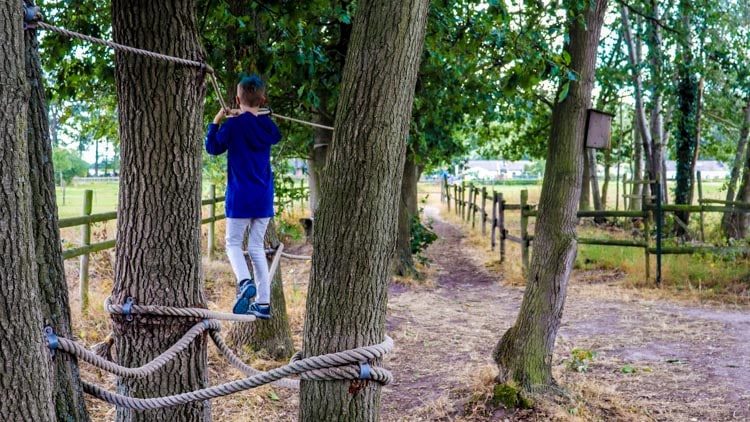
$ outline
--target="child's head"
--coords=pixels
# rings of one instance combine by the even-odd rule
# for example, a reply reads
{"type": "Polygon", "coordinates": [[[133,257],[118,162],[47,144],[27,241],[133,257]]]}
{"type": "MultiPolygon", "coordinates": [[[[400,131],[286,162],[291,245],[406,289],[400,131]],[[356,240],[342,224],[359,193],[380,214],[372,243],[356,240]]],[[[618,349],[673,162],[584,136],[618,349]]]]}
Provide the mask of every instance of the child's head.
{"type": "Polygon", "coordinates": [[[265,87],[261,79],[255,75],[243,77],[237,85],[237,101],[242,105],[250,107],[258,107],[263,105],[265,101],[265,87]]]}

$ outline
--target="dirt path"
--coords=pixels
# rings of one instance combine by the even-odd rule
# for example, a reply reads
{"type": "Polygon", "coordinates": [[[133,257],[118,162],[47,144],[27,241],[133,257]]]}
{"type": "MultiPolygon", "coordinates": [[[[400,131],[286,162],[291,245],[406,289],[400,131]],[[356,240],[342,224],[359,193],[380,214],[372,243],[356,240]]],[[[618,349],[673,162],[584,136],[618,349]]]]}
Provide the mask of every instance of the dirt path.
{"type": "MultiPolygon", "coordinates": [[[[562,325],[557,339],[554,362],[556,377],[588,403],[579,410],[574,404],[568,405],[568,412],[605,420],[711,421],[750,420],[750,313],[746,312],[689,307],[673,303],[640,299],[636,292],[619,288],[609,277],[593,277],[586,273],[586,280],[608,280],[601,283],[583,283],[574,278],[571,282],[562,325]],[[588,363],[589,371],[581,374],[567,370],[565,360],[574,348],[594,351],[597,355],[588,363]]],[[[440,237],[426,252],[437,271],[437,286],[408,288],[396,285],[392,287],[389,305],[387,330],[396,342],[396,349],[387,357],[386,364],[394,372],[395,382],[383,390],[383,420],[547,420],[561,417],[554,413],[486,411],[481,408],[479,395],[488,391],[494,368],[490,353],[503,332],[514,323],[523,293],[521,288],[502,286],[500,275],[488,273],[471,259],[471,251],[462,247],[462,235],[458,229],[436,218],[432,226],[440,237]]]]}

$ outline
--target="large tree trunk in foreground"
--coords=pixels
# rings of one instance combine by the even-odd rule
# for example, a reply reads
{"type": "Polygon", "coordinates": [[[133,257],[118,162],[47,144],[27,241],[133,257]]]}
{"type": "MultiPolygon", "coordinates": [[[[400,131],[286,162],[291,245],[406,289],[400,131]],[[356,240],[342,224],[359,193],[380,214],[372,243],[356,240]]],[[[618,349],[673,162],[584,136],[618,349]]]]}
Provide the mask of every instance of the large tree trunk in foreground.
{"type": "Polygon", "coordinates": [[[402,276],[413,277],[418,275],[414,262],[411,245],[412,239],[412,234],[411,229],[413,218],[418,215],[417,202],[417,195],[418,169],[415,163],[413,153],[408,150],[404,164],[403,177],[400,192],[397,241],[396,252],[394,258],[395,273],[402,276]]]}
{"type": "Polygon", "coordinates": [[[585,10],[585,24],[572,19],[569,25],[570,43],[564,47],[571,55],[571,68],[580,76],[578,81],[571,81],[568,98],[556,104],[553,110],[548,156],[539,207],[533,253],[523,300],[516,323],[502,336],[493,353],[493,357],[499,368],[498,382],[514,381],[525,390],[552,385],[554,381],[551,374],[552,354],[563,310],[569,277],[577,251],[576,232],[576,213],[580,192],[584,154],[583,140],[587,109],[590,107],[598,41],[608,0],[594,0],[585,10]]]}
{"type": "MultiPolygon", "coordinates": [[[[122,304],[131,295],[137,304],[183,307],[205,307],[201,270],[200,227],[201,181],[201,144],[205,73],[199,68],[118,52],[116,56],[116,69],[121,147],[121,164],[115,279],[112,296],[114,304],[122,304]]],[[[162,2],[114,0],[112,4],[114,41],[131,46],[198,61],[202,61],[203,55],[194,21],[194,5],[192,1],[171,0],[162,2]]],[[[171,346],[198,321],[190,318],[162,317],[143,315],[128,323],[122,316],[114,316],[115,343],[119,364],[130,367],[143,365],[171,346]]],[[[137,397],[156,397],[196,390],[207,386],[206,363],[206,336],[200,336],[173,361],[149,377],[141,379],[121,378],[117,392],[137,397]]],[[[134,411],[118,408],[117,421],[201,421],[210,419],[209,402],[195,402],[184,405],[148,411],[134,411]]]]}
{"type": "MultiPolygon", "coordinates": [[[[343,78],[336,116],[335,132],[322,185],[321,200],[315,216],[314,249],[303,339],[305,356],[312,356],[380,343],[384,340],[388,282],[394,250],[400,186],[417,72],[422,49],[428,8],[428,0],[387,1],[377,2],[366,0],[358,3],[343,78]]],[[[350,383],[345,381],[301,381],[300,421],[379,421],[381,388],[373,383],[355,394],[349,393],[350,383]]]]}
{"type": "MultiPolygon", "coordinates": [[[[745,152],[747,149],[748,136],[750,132],[750,94],[744,109],[744,117],[736,152],[726,196],[726,201],[735,201],[736,187],[743,168],[746,168],[745,173],[748,171],[746,167],[743,167],[745,152]]],[[[725,212],[722,217],[721,228],[726,237],[737,239],[741,238],[740,234],[738,230],[739,214],[732,212],[725,212]]]]}
{"type": "Polygon", "coordinates": [[[0,102],[5,106],[0,116],[0,269],[0,285],[4,288],[0,300],[0,398],[0,414],[4,420],[46,422],[55,420],[53,388],[49,371],[49,355],[43,332],[44,324],[40,304],[43,300],[39,288],[31,222],[29,173],[27,143],[28,89],[24,67],[23,9],[18,1],[0,0],[0,27],[5,28],[0,33],[0,53],[3,59],[0,65],[0,102]]]}
{"type": "MultiPolygon", "coordinates": [[[[58,213],[55,192],[55,176],[53,164],[47,108],[36,31],[25,31],[26,76],[31,88],[28,113],[28,143],[31,198],[31,216],[38,278],[42,299],[40,303],[46,324],[54,328],[57,335],[72,339],[71,319],[58,222],[58,213]]],[[[55,388],[54,405],[58,421],[89,421],[80,383],[78,364],[74,357],[61,352],[53,362],[51,375],[55,388]]]]}
{"type": "MultiPolygon", "coordinates": [[[[249,346],[253,350],[267,354],[270,358],[278,360],[289,358],[294,352],[294,347],[291,335],[291,330],[287,313],[282,280],[282,266],[280,262],[274,276],[271,281],[271,292],[272,318],[268,320],[258,320],[254,322],[238,322],[234,324],[229,332],[228,339],[235,349],[241,349],[245,346],[249,346]]],[[[280,242],[273,218],[269,223],[264,242],[267,247],[277,247],[280,242]]],[[[271,265],[269,260],[269,270],[271,265]]]]}

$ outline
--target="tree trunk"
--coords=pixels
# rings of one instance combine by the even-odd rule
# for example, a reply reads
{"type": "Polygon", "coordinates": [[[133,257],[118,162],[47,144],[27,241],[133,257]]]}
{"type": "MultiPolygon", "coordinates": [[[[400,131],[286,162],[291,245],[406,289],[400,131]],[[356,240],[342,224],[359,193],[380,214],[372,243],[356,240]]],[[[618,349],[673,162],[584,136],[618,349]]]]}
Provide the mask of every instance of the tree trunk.
{"type": "MultiPolygon", "coordinates": [[[[605,211],[607,207],[608,191],[611,178],[612,157],[611,150],[605,150],[603,156],[604,154],[604,176],[601,193],[600,199],[601,209],[605,211]]],[[[618,184],[618,181],[614,182],[618,184]]]]}
{"type": "Polygon", "coordinates": [[[594,206],[594,209],[599,211],[603,210],[602,204],[602,200],[599,189],[597,171],[597,167],[596,150],[590,148],[586,150],[586,158],[589,162],[590,176],[590,184],[594,206]]]}
{"type": "MultiPolygon", "coordinates": [[[[58,214],[55,189],[55,177],[42,70],[35,31],[26,31],[24,36],[26,56],[25,63],[27,81],[31,87],[28,114],[28,143],[31,198],[32,225],[37,273],[42,299],[40,303],[46,325],[52,326],[58,336],[72,338],[71,318],[58,222],[58,214]]],[[[55,413],[59,421],[89,421],[88,415],[83,397],[77,360],[69,354],[60,353],[53,362],[51,377],[55,386],[54,394],[55,413]]],[[[32,1],[25,2],[33,6],[32,1]]]]}
{"type": "MultiPolygon", "coordinates": [[[[735,239],[744,239],[748,234],[748,230],[750,226],[750,213],[744,212],[734,214],[729,227],[735,231],[731,233],[735,239]]],[[[743,174],[742,181],[735,200],[741,202],[750,202],[750,148],[746,148],[746,156],[743,174]]]]}
{"type": "MultiPolygon", "coordinates": [[[[675,204],[682,205],[690,205],[694,188],[694,178],[692,174],[694,169],[693,158],[697,155],[698,143],[698,123],[700,99],[699,84],[695,74],[696,70],[693,61],[690,20],[691,16],[691,1],[681,0],[679,6],[682,33],[679,38],[679,55],[676,62],[678,75],[677,92],[677,122],[675,130],[676,170],[675,204]]],[[[675,213],[675,217],[684,224],[676,224],[674,228],[676,235],[683,236],[687,233],[685,228],[689,221],[689,212],[681,211],[675,213]]]]}
{"type": "MultiPolygon", "coordinates": [[[[314,128],[314,145],[308,159],[308,174],[310,215],[314,217],[316,211],[321,197],[321,181],[326,164],[326,155],[333,138],[333,134],[330,130],[319,128],[314,128]]],[[[322,115],[318,115],[317,123],[325,125],[332,125],[333,123],[329,119],[322,115]]]]}
{"type": "MultiPolygon", "coordinates": [[[[139,305],[159,305],[181,307],[205,307],[201,269],[200,229],[201,205],[201,144],[205,73],[201,69],[117,51],[115,72],[118,97],[121,165],[115,277],[112,295],[113,303],[122,304],[130,295],[139,305]]],[[[161,2],[116,0],[112,2],[113,36],[118,43],[202,62],[203,54],[195,25],[193,1],[170,0],[161,2]]],[[[130,323],[121,316],[114,316],[115,343],[119,364],[130,367],[143,365],[175,343],[198,320],[191,318],[165,317],[139,315],[130,323]]],[[[206,363],[206,336],[201,336],[173,361],[146,379],[120,378],[118,386],[119,393],[137,397],[156,397],[196,390],[207,386],[206,363]]],[[[138,411],[118,408],[117,421],[201,421],[210,419],[209,402],[195,402],[190,404],[147,411],[138,411]]]]}
{"type": "MultiPolygon", "coordinates": [[[[588,159],[584,159],[583,161],[582,186],[579,201],[579,211],[587,211],[591,210],[591,180],[590,173],[591,175],[590,163],[588,159]]],[[[584,151],[585,154],[585,148],[584,151]]]]}
{"type": "MultiPolygon", "coordinates": [[[[664,127],[663,92],[664,91],[662,69],[662,41],[659,23],[649,19],[647,25],[646,44],[648,48],[648,60],[651,76],[649,86],[651,99],[650,126],[651,144],[652,150],[651,154],[652,162],[646,164],[649,166],[650,176],[655,182],[651,187],[652,194],[656,194],[656,183],[659,183],[662,201],[667,202],[668,198],[666,194],[666,181],[664,167],[664,146],[665,142],[664,127]]],[[[650,15],[660,17],[658,0],[650,0],[650,15]]]]}
{"type": "MultiPolygon", "coordinates": [[[[643,145],[640,141],[640,132],[634,129],[633,134],[633,148],[634,154],[633,163],[633,172],[632,177],[633,181],[638,181],[643,180],[643,152],[644,150],[643,145]]],[[[630,210],[639,211],[642,209],[642,198],[644,190],[644,185],[633,183],[630,194],[632,197],[630,201],[630,210]]]]}
{"type": "Polygon", "coordinates": [[[527,285],[517,320],[496,345],[493,357],[499,368],[498,382],[514,381],[525,390],[554,384],[551,371],[553,349],[563,310],[569,277],[577,251],[576,232],[576,208],[579,199],[584,155],[583,142],[587,110],[590,106],[599,37],[608,0],[597,0],[588,4],[584,12],[585,23],[574,19],[569,24],[570,43],[564,46],[571,56],[571,69],[581,76],[578,81],[570,81],[569,94],[565,100],[556,104],[553,111],[547,163],[539,206],[533,254],[527,278],[527,285]]]}
{"type": "MultiPolygon", "coordinates": [[[[294,352],[294,347],[291,335],[291,330],[287,313],[283,288],[281,262],[278,267],[271,281],[271,291],[272,319],[265,321],[259,320],[252,323],[234,323],[228,334],[228,341],[236,349],[241,349],[245,346],[249,346],[252,350],[266,353],[270,358],[278,360],[290,358],[294,352]]],[[[265,245],[276,248],[280,242],[273,218],[269,223],[265,236],[265,245]]]]}
{"type": "MultiPolygon", "coordinates": [[[[315,221],[314,250],[303,338],[305,356],[313,356],[379,343],[384,340],[388,284],[393,254],[395,250],[399,195],[416,78],[423,45],[428,6],[428,0],[389,0],[377,2],[366,0],[358,3],[342,81],[336,117],[334,141],[329,148],[328,164],[322,182],[321,198],[315,221]]],[[[301,381],[300,421],[379,421],[381,388],[373,383],[355,394],[348,393],[350,383],[345,381],[301,381]]]]}
{"type": "Polygon", "coordinates": [[[43,332],[44,323],[40,304],[44,299],[39,289],[30,210],[29,155],[27,148],[27,128],[29,93],[24,66],[23,7],[16,1],[0,0],[0,25],[4,30],[0,32],[0,53],[3,59],[0,65],[0,101],[4,107],[4,112],[0,114],[0,269],[0,283],[3,287],[3,293],[0,297],[0,394],[0,414],[5,421],[55,421],[55,416],[53,387],[49,370],[49,355],[43,332]]]}
{"type": "Polygon", "coordinates": [[[653,142],[651,133],[648,128],[648,123],[644,101],[644,91],[642,79],[640,74],[641,60],[641,53],[640,44],[633,35],[630,25],[629,14],[627,6],[621,6],[621,12],[623,31],[628,51],[628,60],[631,68],[634,91],[635,107],[634,113],[635,113],[634,123],[637,129],[638,136],[634,138],[642,141],[642,150],[645,156],[646,166],[646,173],[644,179],[654,179],[656,164],[652,146],[653,142]]]}
{"type": "Polygon", "coordinates": [[[418,183],[417,168],[413,152],[407,150],[403,173],[403,178],[401,186],[401,191],[399,207],[397,242],[394,267],[395,267],[395,273],[401,276],[414,277],[418,275],[414,262],[411,246],[412,237],[411,228],[414,216],[418,218],[417,199],[417,181],[418,183]]]}
{"type": "MultiPolygon", "coordinates": [[[[744,109],[744,118],[738,142],[737,149],[732,168],[726,196],[726,201],[735,201],[735,196],[737,183],[742,173],[745,151],[747,148],[748,136],[750,132],[750,94],[746,101],[746,105],[744,109]]],[[[721,228],[723,233],[729,238],[738,239],[739,232],[737,230],[738,214],[731,212],[725,212],[722,217],[721,228]]]]}

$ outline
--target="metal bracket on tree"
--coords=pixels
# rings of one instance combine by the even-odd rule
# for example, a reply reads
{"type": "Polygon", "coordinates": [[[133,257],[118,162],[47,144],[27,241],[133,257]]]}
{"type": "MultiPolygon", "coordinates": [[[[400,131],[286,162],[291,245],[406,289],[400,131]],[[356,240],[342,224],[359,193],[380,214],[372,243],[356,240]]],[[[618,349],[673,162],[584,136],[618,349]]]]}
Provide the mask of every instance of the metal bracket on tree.
{"type": "Polygon", "coordinates": [[[51,326],[45,326],[44,331],[47,341],[49,349],[50,349],[51,357],[54,357],[56,349],[58,349],[59,345],[59,338],[55,335],[54,330],[51,326]]]}

